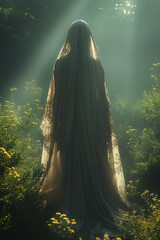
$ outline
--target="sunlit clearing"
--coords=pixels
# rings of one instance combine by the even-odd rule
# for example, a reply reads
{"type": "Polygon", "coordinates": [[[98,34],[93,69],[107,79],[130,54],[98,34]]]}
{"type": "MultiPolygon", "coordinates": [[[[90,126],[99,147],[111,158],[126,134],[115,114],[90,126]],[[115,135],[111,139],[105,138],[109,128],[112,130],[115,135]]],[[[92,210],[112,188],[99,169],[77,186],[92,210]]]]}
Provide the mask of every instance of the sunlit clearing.
{"type": "Polygon", "coordinates": [[[119,14],[126,15],[134,15],[136,10],[136,7],[135,0],[125,0],[120,3],[115,4],[115,9],[118,13],[119,11],[119,14]]]}

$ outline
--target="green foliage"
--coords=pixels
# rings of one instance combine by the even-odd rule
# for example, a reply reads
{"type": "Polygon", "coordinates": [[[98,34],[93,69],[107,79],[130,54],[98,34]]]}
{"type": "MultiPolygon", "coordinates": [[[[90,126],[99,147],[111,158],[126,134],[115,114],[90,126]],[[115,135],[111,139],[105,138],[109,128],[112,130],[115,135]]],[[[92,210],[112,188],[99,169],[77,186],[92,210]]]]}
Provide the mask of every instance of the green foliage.
{"type": "Polygon", "coordinates": [[[131,154],[133,155],[136,162],[136,168],[134,171],[135,174],[136,172],[140,174],[148,169],[149,165],[154,164],[159,162],[160,158],[159,152],[160,146],[160,142],[159,142],[153,129],[151,128],[145,128],[140,132],[136,130],[135,131],[134,133],[129,130],[127,132],[129,135],[130,136],[128,144],[130,149],[131,154]]]}
{"type": "MultiPolygon", "coordinates": [[[[35,235],[35,231],[39,231],[40,222],[36,219],[43,219],[43,208],[42,204],[37,196],[38,184],[42,171],[40,163],[42,144],[39,137],[40,133],[39,127],[42,110],[40,98],[41,98],[42,90],[36,86],[36,82],[32,80],[31,82],[27,82],[24,91],[22,104],[20,105],[16,99],[20,95],[15,87],[10,89],[10,99],[0,104],[0,201],[0,209],[1,213],[0,220],[0,231],[3,233],[11,233],[16,232],[16,237],[21,239],[21,233],[26,232],[29,228],[33,238],[31,239],[36,239],[35,235]]],[[[160,64],[153,64],[152,69],[153,73],[151,76],[153,83],[152,90],[148,92],[144,92],[144,95],[140,105],[136,104],[131,108],[129,104],[120,98],[113,107],[114,116],[121,154],[126,156],[126,161],[123,162],[128,172],[128,177],[133,180],[128,181],[128,198],[136,201],[140,199],[140,193],[147,188],[158,193],[160,178],[159,179],[160,161],[160,134],[159,130],[160,116],[160,64]],[[157,169],[158,175],[155,174],[157,169]],[[153,179],[157,176],[156,180],[153,179]]],[[[149,194],[148,189],[141,197],[141,204],[144,199],[145,208],[138,214],[134,211],[127,216],[129,221],[127,225],[123,224],[125,235],[138,240],[144,239],[148,240],[150,239],[157,240],[160,233],[159,225],[160,221],[160,201],[157,194],[149,194]]],[[[74,234],[71,221],[63,213],[61,218],[51,218],[48,223],[50,233],[57,234],[58,238],[72,238],[74,234]]],[[[30,236],[26,234],[26,239],[30,236]]]]}
{"type": "MultiPolygon", "coordinates": [[[[159,186],[160,178],[158,172],[160,169],[160,151],[159,153],[160,145],[160,131],[159,127],[160,123],[160,63],[153,64],[151,69],[152,71],[151,79],[152,77],[153,83],[152,90],[147,93],[145,90],[143,98],[140,104],[137,112],[139,112],[139,116],[143,116],[143,120],[141,117],[141,123],[138,128],[136,125],[136,121],[131,124],[131,120],[129,124],[127,131],[125,131],[127,142],[126,146],[129,153],[128,157],[128,161],[133,160],[131,161],[135,163],[130,167],[129,174],[130,178],[136,182],[137,188],[137,198],[138,196],[138,192],[143,192],[146,188],[151,189],[158,193],[159,193],[159,186]]],[[[127,125],[124,123],[125,127],[127,125]]]]}
{"type": "Polygon", "coordinates": [[[36,223],[30,220],[31,214],[35,214],[35,217],[39,217],[36,215],[41,213],[39,209],[41,203],[38,197],[37,198],[39,181],[42,171],[40,161],[42,147],[41,140],[37,138],[37,131],[38,133],[40,119],[39,118],[43,108],[41,107],[39,98],[42,90],[36,87],[35,81],[28,82],[25,88],[25,92],[27,96],[25,105],[21,106],[16,104],[16,94],[18,90],[14,88],[10,89],[11,93],[10,100],[7,100],[0,104],[0,177],[0,210],[1,214],[0,219],[0,231],[3,232],[11,231],[19,232],[26,228],[26,223],[28,224],[27,227],[31,227],[30,221],[34,227],[36,223]],[[22,218],[22,208],[23,210],[23,218],[25,218],[25,224],[22,218]],[[26,92],[29,91],[30,95],[26,92]]]}
{"type": "Polygon", "coordinates": [[[141,194],[141,197],[144,201],[146,205],[146,209],[141,209],[141,211],[138,215],[135,210],[131,214],[126,214],[125,217],[127,220],[127,225],[126,223],[126,219],[125,221],[120,224],[122,224],[125,235],[129,237],[133,240],[151,240],[149,239],[155,240],[159,240],[160,236],[160,200],[156,194],[152,193],[150,194],[148,190],[145,190],[145,192],[141,194]]]}
{"type": "Polygon", "coordinates": [[[145,90],[142,104],[142,112],[147,120],[151,123],[154,130],[156,130],[160,137],[159,127],[160,123],[160,63],[155,63],[157,64],[153,64],[151,69],[153,73],[151,76],[153,83],[152,89],[148,94],[145,90]]]}
{"type": "Polygon", "coordinates": [[[127,180],[131,179],[131,169],[135,168],[135,160],[133,156],[130,152],[130,145],[127,143],[130,143],[133,138],[132,135],[138,134],[136,129],[138,129],[142,127],[144,123],[144,121],[142,118],[142,114],[140,110],[140,106],[139,102],[134,103],[136,102],[127,101],[123,99],[118,97],[113,103],[112,108],[114,121],[115,125],[116,133],[117,134],[119,147],[122,161],[122,163],[124,167],[125,176],[127,180]],[[131,134],[129,134],[130,130],[131,128],[131,134]],[[134,125],[134,128],[130,127],[134,125]]]}
{"type": "Polygon", "coordinates": [[[4,16],[5,17],[9,16],[13,11],[13,8],[4,8],[0,7],[0,14],[4,16]]]}
{"type": "Polygon", "coordinates": [[[137,187],[139,183],[139,179],[135,179],[137,180],[132,181],[134,180],[130,180],[127,185],[127,196],[128,198],[136,201],[137,199],[137,194],[139,197],[140,193],[140,191],[139,193],[137,187]]]}
{"type": "MultiPolygon", "coordinates": [[[[83,240],[83,238],[77,236],[75,228],[76,224],[77,224],[75,219],[69,219],[66,214],[63,214],[59,212],[57,212],[54,217],[50,218],[47,222],[48,227],[49,227],[51,239],[53,238],[51,237],[57,237],[55,238],[60,240],[63,239],[67,240],[72,239],[83,240]]],[[[111,240],[111,239],[106,232],[101,238],[97,236],[95,240],[111,240]]],[[[112,240],[122,240],[120,237],[116,237],[116,239],[115,238],[113,239],[112,237],[112,240]]]]}
{"type": "Polygon", "coordinates": [[[54,236],[56,233],[56,236],[60,239],[74,239],[75,236],[73,234],[75,233],[74,226],[76,223],[75,219],[69,219],[66,215],[59,212],[57,212],[55,216],[55,217],[50,218],[50,219],[47,223],[50,229],[50,234],[54,236]]]}

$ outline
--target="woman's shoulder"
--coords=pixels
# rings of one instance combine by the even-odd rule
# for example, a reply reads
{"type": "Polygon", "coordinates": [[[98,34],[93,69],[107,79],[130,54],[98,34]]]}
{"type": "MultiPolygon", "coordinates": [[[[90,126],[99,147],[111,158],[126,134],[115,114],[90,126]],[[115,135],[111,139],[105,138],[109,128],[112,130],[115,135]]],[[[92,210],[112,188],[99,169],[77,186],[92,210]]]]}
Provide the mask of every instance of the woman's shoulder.
{"type": "MultiPolygon", "coordinates": [[[[88,64],[90,61],[90,63],[95,70],[96,68],[96,71],[103,73],[104,73],[104,70],[103,65],[100,59],[89,58],[88,60],[88,64]]],[[[55,61],[54,69],[56,72],[59,68],[60,69],[62,70],[64,66],[68,63],[69,63],[69,57],[65,57],[67,56],[59,58],[55,61]]]]}

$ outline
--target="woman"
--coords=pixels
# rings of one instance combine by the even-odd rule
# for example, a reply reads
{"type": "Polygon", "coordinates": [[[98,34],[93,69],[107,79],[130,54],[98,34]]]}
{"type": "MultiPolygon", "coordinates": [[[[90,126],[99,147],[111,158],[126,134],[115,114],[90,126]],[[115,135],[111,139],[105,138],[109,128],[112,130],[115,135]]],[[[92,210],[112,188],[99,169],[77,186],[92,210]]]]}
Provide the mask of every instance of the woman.
{"type": "Polygon", "coordinates": [[[77,219],[76,229],[79,236],[85,237],[91,239],[101,233],[107,233],[111,236],[116,236],[119,231],[119,227],[116,222],[120,215],[120,209],[127,209],[127,203],[125,195],[125,184],[116,137],[113,124],[104,71],[91,31],[87,23],[82,20],[74,21],[69,29],[67,38],[62,48],[54,65],[52,77],[49,89],[45,111],[41,125],[44,135],[44,141],[42,157],[42,163],[45,168],[45,173],[40,186],[40,193],[47,202],[50,212],[51,217],[56,210],[67,214],[68,217],[77,219]]]}

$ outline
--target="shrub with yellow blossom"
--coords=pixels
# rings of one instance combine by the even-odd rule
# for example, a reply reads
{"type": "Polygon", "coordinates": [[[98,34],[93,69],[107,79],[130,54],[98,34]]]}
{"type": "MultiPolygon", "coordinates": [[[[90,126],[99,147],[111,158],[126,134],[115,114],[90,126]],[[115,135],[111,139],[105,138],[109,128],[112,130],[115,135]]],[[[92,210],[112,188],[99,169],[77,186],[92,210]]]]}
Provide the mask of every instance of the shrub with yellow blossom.
{"type": "Polygon", "coordinates": [[[51,233],[56,233],[58,237],[60,237],[62,239],[74,239],[75,235],[75,227],[76,223],[75,219],[69,219],[66,214],[63,214],[59,212],[57,212],[55,216],[51,218],[50,219],[48,223],[47,221],[48,226],[50,227],[51,233]]]}
{"type": "Polygon", "coordinates": [[[6,150],[4,147],[0,147],[0,159],[1,161],[0,165],[0,169],[1,175],[4,171],[5,167],[7,167],[8,165],[8,167],[12,165],[12,160],[11,156],[6,150]]]}
{"type": "Polygon", "coordinates": [[[127,194],[128,198],[131,198],[132,200],[138,198],[139,194],[140,194],[137,189],[137,185],[139,184],[139,180],[138,179],[136,180],[130,180],[127,185],[127,194]]]}
{"type": "Polygon", "coordinates": [[[145,209],[141,209],[141,211],[139,214],[134,211],[126,216],[124,216],[128,219],[128,223],[126,227],[125,223],[123,226],[125,234],[134,240],[151,240],[149,239],[155,240],[159,240],[160,238],[160,200],[157,194],[151,193],[150,194],[149,190],[145,190],[145,192],[141,194],[142,199],[145,201],[146,207],[145,209]]]}
{"type": "MultiPolygon", "coordinates": [[[[12,209],[17,207],[20,201],[22,201],[24,199],[24,195],[26,190],[21,182],[20,174],[16,171],[15,167],[11,167],[3,166],[4,168],[3,174],[3,178],[0,178],[0,210],[1,214],[0,221],[0,229],[7,230],[11,227],[10,223],[12,218],[12,214],[11,213],[12,209]]],[[[3,148],[2,147],[0,148],[1,154],[0,153],[1,159],[6,155],[6,158],[11,159],[11,157],[9,153],[3,148]]]]}
{"type": "Polygon", "coordinates": [[[155,191],[160,193],[159,190],[159,177],[158,170],[160,170],[160,156],[159,152],[160,146],[160,127],[159,129],[160,121],[160,63],[153,63],[151,69],[151,79],[153,82],[152,89],[149,91],[144,91],[143,98],[138,106],[140,106],[139,110],[143,118],[143,128],[136,129],[130,126],[126,133],[129,139],[127,145],[130,153],[130,157],[135,163],[131,171],[130,178],[140,181],[137,185],[138,192],[143,192],[146,188],[146,181],[148,186],[150,186],[150,191],[154,186],[155,191]],[[154,181],[152,177],[157,170],[157,175],[154,175],[154,181]]]}
{"type": "Polygon", "coordinates": [[[112,238],[114,237],[110,238],[109,236],[106,232],[103,237],[104,238],[96,237],[96,240],[122,240],[121,237],[112,238]]]}
{"type": "Polygon", "coordinates": [[[29,215],[30,211],[35,211],[38,213],[37,207],[38,201],[37,195],[39,180],[42,173],[42,170],[40,162],[42,146],[41,139],[40,141],[37,132],[41,131],[38,125],[40,121],[42,110],[41,104],[39,98],[42,91],[36,85],[35,80],[27,83],[24,96],[27,96],[20,103],[24,105],[17,104],[16,96],[19,98],[20,91],[15,88],[11,88],[10,91],[11,96],[0,104],[0,214],[1,212],[0,221],[0,231],[7,233],[7,230],[15,232],[24,228],[27,221],[31,223],[31,229],[36,224],[35,221],[32,222],[29,215]],[[22,209],[25,217],[22,218],[22,209]],[[30,99],[27,97],[30,96],[30,99]]]}
{"type": "MultiPolygon", "coordinates": [[[[58,212],[57,212],[54,217],[50,218],[48,222],[47,220],[47,224],[50,229],[51,236],[53,234],[55,237],[55,233],[59,240],[60,239],[72,239],[83,240],[83,238],[81,237],[77,238],[75,228],[76,223],[75,219],[69,219],[66,214],[65,214],[58,212]]],[[[111,239],[107,233],[105,233],[103,237],[103,238],[98,237],[97,236],[95,240],[122,240],[120,237],[112,238],[111,239]]]]}

